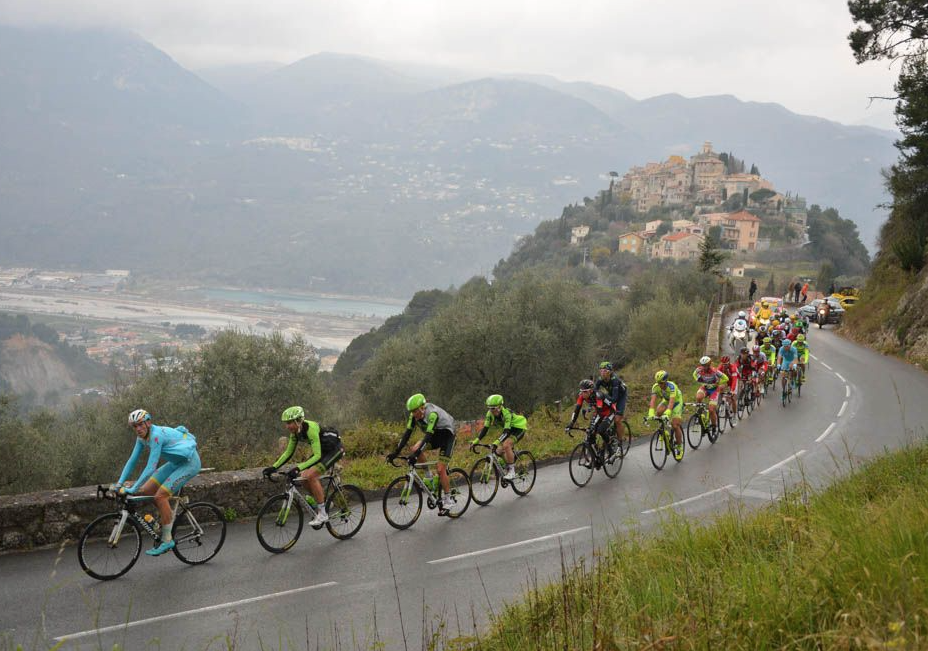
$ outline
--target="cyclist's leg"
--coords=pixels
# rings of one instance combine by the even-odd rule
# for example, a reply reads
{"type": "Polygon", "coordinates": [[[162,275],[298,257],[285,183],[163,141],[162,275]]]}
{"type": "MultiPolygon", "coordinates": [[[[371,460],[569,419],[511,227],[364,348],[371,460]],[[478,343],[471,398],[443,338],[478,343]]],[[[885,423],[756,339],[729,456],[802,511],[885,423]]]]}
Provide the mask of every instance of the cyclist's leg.
{"type": "Polygon", "coordinates": [[[163,480],[159,480],[159,486],[154,496],[155,502],[159,509],[162,527],[161,534],[162,544],[151,553],[153,554],[162,553],[171,547],[167,546],[172,542],[172,535],[173,515],[170,505],[170,498],[179,492],[186,483],[198,474],[201,468],[201,462],[196,449],[188,459],[173,458],[161,468],[159,472],[170,466],[170,471],[166,471],[163,480]]]}
{"type": "Polygon", "coordinates": [[[671,424],[675,434],[675,439],[678,445],[684,445],[684,439],[682,426],[683,410],[683,406],[682,402],[675,405],[671,412],[671,424]]]}
{"type": "Polygon", "coordinates": [[[710,417],[710,420],[716,428],[718,425],[718,418],[717,411],[720,389],[718,387],[708,395],[709,401],[708,405],[710,417]]]}
{"type": "Polygon", "coordinates": [[[443,493],[450,493],[450,482],[447,471],[449,462],[453,452],[455,441],[455,434],[448,430],[437,430],[433,436],[432,447],[439,450],[439,457],[437,469],[443,493]]]}
{"type": "Polygon", "coordinates": [[[170,494],[170,489],[162,490],[164,485],[168,483],[169,479],[182,463],[171,460],[159,467],[151,477],[136,493],[137,495],[152,496],[155,505],[159,513],[159,520],[163,526],[172,522],[172,510],[169,502],[170,494]]]}
{"type": "Polygon", "coordinates": [[[513,439],[510,437],[504,435],[501,439],[500,447],[502,455],[506,461],[506,463],[510,466],[514,464],[513,439]]]}

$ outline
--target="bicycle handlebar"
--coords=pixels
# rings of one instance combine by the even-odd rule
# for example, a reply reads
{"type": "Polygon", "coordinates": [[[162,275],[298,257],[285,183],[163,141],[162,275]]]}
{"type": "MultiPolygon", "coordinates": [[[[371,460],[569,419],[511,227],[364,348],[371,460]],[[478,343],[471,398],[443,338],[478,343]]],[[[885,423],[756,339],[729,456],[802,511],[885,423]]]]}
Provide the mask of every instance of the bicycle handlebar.
{"type": "Polygon", "coordinates": [[[475,443],[470,446],[473,453],[477,453],[476,452],[475,448],[485,448],[489,450],[493,450],[497,447],[495,445],[479,443],[475,443]]]}

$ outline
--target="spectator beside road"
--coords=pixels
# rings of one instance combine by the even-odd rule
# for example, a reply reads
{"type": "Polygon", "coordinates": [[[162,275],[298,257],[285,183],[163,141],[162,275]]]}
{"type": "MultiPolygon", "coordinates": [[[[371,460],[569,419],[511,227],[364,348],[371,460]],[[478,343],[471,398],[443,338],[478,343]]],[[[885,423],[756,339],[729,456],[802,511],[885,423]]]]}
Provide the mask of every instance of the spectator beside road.
{"type": "Polygon", "coordinates": [[[804,305],[808,299],[808,294],[809,286],[808,282],[805,282],[801,289],[801,301],[804,305]]]}
{"type": "Polygon", "coordinates": [[[798,280],[793,286],[793,303],[799,303],[800,295],[801,289],[802,291],[802,286],[798,280]]]}
{"type": "Polygon", "coordinates": [[[757,290],[757,284],[754,278],[752,278],[749,288],[749,300],[753,302],[755,294],[757,290]]]}

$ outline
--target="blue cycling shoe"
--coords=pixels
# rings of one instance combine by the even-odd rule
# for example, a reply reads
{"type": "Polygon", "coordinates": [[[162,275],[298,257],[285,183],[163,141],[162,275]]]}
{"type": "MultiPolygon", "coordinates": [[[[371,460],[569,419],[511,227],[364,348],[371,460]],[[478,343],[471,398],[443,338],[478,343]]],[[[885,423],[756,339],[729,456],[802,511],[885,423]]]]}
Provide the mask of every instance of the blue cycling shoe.
{"type": "Polygon", "coordinates": [[[159,556],[173,549],[176,545],[175,540],[163,542],[157,547],[146,551],[145,553],[150,556],[159,556]]]}

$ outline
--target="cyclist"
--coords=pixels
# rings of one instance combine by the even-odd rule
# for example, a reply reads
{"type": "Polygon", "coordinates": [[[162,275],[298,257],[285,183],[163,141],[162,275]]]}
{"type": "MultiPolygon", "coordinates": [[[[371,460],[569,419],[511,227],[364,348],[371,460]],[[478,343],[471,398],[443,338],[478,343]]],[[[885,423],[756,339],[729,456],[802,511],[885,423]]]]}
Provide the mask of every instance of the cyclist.
{"type": "Polygon", "coordinates": [[[662,369],[655,373],[655,383],[652,387],[649,407],[648,418],[662,417],[666,418],[668,413],[674,433],[678,449],[677,454],[682,454],[683,443],[682,416],[684,404],[683,394],[679,386],[668,380],[669,374],[662,369]]]}
{"type": "Polygon", "coordinates": [[[785,339],[782,346],[778,352],[777,363],[777,368],[782,374],[782,387],[785,392],[786,387],[787,377],[794,383],[794,374],[798,359],[797,351],[792,347],[792,343],[789,339],[785,339]]]}
{"type": "Polygon", "coordinates": [[[614,370],[611,362],[604,361],[599,364],[599,373],[600,379],[596,382],[594,390],[605,395],[614,408],[614,420],[613,427],[616,429],[620,426],[623,420],[627,399],[627,387],[625,384],[614,370]]]}
{"type": "MultiPolygon", "coordinates": [[[[765,337],[763,344],[760,348],[761,353],[765,356],[768,361],[767,369],[769,370],[772,366],[775,370],[775,365],[777,357],[778,349],[773,345],[771,337],[765,337]]],[[[766,384],[765,386],[765,392],[766,390],[766,384]]]]}
{"type": "Polygon", "coordinates": [[[757,371],[757,366],[747,347],[743,347],[740,351],[735,363],[739,376],[744,384],[750,384],[754,395],[757,395],[756,377],[757,371]]]}
{"type": "Polygon", "coordinates": [[[601,436],[607,451],[607,457],[615,453],[619,449],[615,439],[613,426],[615,413],[615,406],[603,392],[596,392],[593,380],[585,379],[580,382],[578,396],[570,422],[565,428],[565,432],[569,432],[575,423],[585,402],[596,414],[591,424],[592,440],[589,440],[590,445],[595,445],[596,433],[601,436]]]}
{"type": "Polygon", "coordinates": [[[752,356],[754,357],[756,370],[755,377],[755,390],[757,396],[762,393],[766,396],[766,387],[764,383],[768,368],[768,358],[761,346],[755,345],[752,349],[752,356]]]}
{"type": "Polygon", "coordinates": [[[794,343],[793,346],[798,356],[798,365],[802,372],[800,376],[800,383],[804,385],[808,366],[808,362],[810,354],[810,350],[804,334],[798,334],[794,343]]]}
{"type": "Polygon", "coordinates": [[[264,469],[263,474],[268,477],[285,463],[291,459],[300,440],[309,443],[311,450],[311,457],[293,468],[286,474],[293,480],[299,475],[315,501],[316,515],[309,525],[317,528],[328,521],[325,505],[325,497],[320,478],[343,456],[343,447],[338,431],[328,427],[322,427],[316,422],[305,419],[304,409],[300,406],[293,406],[282,411],[281,420],[289,433],[288,446],[273,465],[264,469]]]}
{"type": "Polygon", "coordinates": [[[768,331],[767,326],[761,325],[758,329],[756,333],[755,340],[755,344],[759,346],[763,343],[764,338],[768,336],[768,331]]]}
{"type": "MultiPolygon", "coordinates": [[[[722,387],[720,392],[723,398],[728,402],[730,409],[733,414],[737,411],[736,407],[737,391],[740,374],[738,367],[734,364],[732,364],[729,356],[725,355],[720,358],[718,370],[728,376],[729,380],[728,385],[722,387]]],[[[737,426],[732,421],[732,427],[737,426]]]]}
{"type": "MultiPolygon", "coordinates": [[[[437,468],[440,483],[438,511],[439,515],[447,515],[450,507],[457,501],[451,491],[447,470],[448,463],[452,455],[455,442],[455,425],[453,417],[440,407],[427,401],[422,393],[416,393],[407,400],[406,409],[409,414],[404,434],[394,452],[386,457],[391,463],[399,454],[408,441],[413,431],[417,427],[425,433],[421,441],[410,448],[409,462],[426,463],[425,450],[430,449],[439,449],[439,458],[437,468]],[[443,490],[445,497],[441,496],[443,490]]],[[[432,473],[428,472],[425,478],[430,478],[432,473]]]]}
{"type": "Polygon", "coordinates": [[[175,428],[153,424],[150,414],[143,409],[136,409],[129,414],[128,423],[137,436],[134,448],[116,484],[111,487],[123,494],[130,495],[153,496],[154,503],[159,512],[161,525],[161,545],[145,552],[149,555],[158,556],[174,548],[175,544],[172,538],[173,515],[169,500],[172,495],[177,493],[187,482],[199,473],[201,466],[195,437],[182,425],[175,428]],[[137,464],[143,448],[150,449],[147,464],[135,483],[126,481],[137,464]],[[162,457],[166,463],[158,469],[157,464],[162,457]]]}
{"type": "Polygon", "coordinates": [[[503,456],[507,463],[507,471],[502,479],[511,480],[515,479],[515,458],[513,447],[525,434],[527,427],[527,419],[523,415],[515,413],[504,406],[503,396],[494,393],[485,400],[488,411],[484,419],[483,427],[475,439],[471,440],[471,445],[480,442],[491,428],[502,428],[501,434],[493,443],[494,447],[501,447],[503,456]]]}
{"type": "Polygon", "coordinates": [[[717,406],[720,386],[728,384],[729,380],[728,376],[712,366],[710,356],[703,356],[699,361],[699,366],[694,370],[693,375],[694,380],[701,385],[696,394],[696,402],[701,403],[707,397],[709,401],[709,411],[712,427],[718,428],[717,406]]]}

